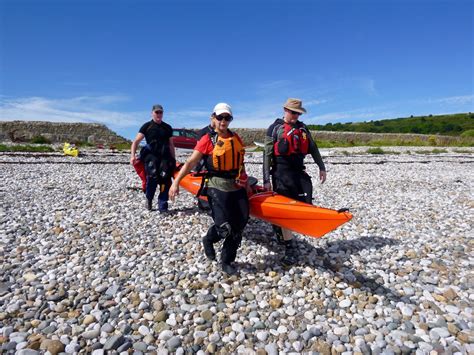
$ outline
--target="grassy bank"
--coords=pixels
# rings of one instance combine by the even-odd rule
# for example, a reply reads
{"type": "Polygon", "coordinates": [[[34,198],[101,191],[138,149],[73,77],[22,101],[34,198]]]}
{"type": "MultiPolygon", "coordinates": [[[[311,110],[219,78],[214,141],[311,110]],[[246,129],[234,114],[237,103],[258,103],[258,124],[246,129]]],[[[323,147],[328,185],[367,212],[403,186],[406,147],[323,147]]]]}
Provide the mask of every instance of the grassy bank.
{"type": "Polygon", "coordinates": [[[424,140],[415,138],[413,139],[392,139],[388,138],[370,141],[353,139],[344,141],[342,140],[317,140],[318,147],[323,148],[347,147],[366,146],[374,147],[395,146],[416,146],[439,147],[441,146],[446,147],[474,147],[474,141],[472,138],[460,137],[458,139],[450,141],[440,141],[434,135],[432,139],[424,140]]]}
{"type": "Polygon", "coordinates": [[[472,137],[474,134],[474,112],[456,114],[419,116],[414,116],[402,118],[378,120],[366,122],[329,123],[324,125],[309,125],[310,130],[323,131],[363,132],[376,133],[403,133],[426,134],[426,135],[435,134],[455,136],[461,136],[472,137]]]}
{"type": "MultiPolygon", "coordinates": [[[[21,145],[15,144],[0,144],[0,152],[63,152],[63,145],[54,147],[54,146],[47,144],[41,144],[43,145],[35,144],[34,145],[30,144],[21,145]]],[[[117,151],[121,151],[130,152],[130,143],[124,143],[97,148],[96,145],[85,143],[79,143],[74,145],[81,151],[83,150],[98,149],[108,149],[117,151]]]]}
{"type": "Polygon", "coordinates": [[[51,146],[47,145],[10,145],[0,144],[0,152],[53,152],[55,151],[51,146]]]}

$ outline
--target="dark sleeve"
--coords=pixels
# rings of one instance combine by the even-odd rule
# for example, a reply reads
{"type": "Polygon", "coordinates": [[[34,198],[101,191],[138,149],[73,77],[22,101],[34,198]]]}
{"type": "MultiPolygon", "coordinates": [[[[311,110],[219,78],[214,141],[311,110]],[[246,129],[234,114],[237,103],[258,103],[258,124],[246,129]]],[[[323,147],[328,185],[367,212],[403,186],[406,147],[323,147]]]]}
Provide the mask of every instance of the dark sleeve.
{"type": "Polygon", "coordinates": [[[267,130],[264,140],[263,164],[263,183],[270,183],[270,169],[273,163],[273,136],[272,136],[275,125],[276,124],[272,124],[267,130]]]}
{"type": "Polygon", "coordinates": [[[198,139],[199,139],[203,136],[210,132],[210,128],[209,125],[201,129],[198,133],[198,139]]]}
{"type": "Polygon", "coordinates": [[[166,124],[165,128],[166,126],[166,131],[168,138],[172,138],[173,134],[173,129],[169,124],[165,123],[166,124]]]}
{"type": "Polygon", "coordinates": [[[325,166],[316,143],[313,138],[310,131],[305,127],[308,133],[309,141],[309,152],[311,155],[313,159],[318,166],[321,172],[322,171],[326,171],[325,166]]]}
{"type": "Polygon", "coordinates": [[[150,122],[146,122],[146,123],[142,125],[143,126],[139,129],[139,133],[141,133],[145,135],[148,128],[150,124],[150,122]]]}

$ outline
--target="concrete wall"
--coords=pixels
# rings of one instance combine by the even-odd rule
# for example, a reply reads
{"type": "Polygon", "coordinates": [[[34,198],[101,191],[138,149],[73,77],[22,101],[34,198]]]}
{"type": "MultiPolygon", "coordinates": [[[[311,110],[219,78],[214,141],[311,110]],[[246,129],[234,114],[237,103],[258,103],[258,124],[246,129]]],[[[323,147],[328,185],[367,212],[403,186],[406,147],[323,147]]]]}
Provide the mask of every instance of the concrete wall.
{"type": "Polygon", "coordinates": [[[4,121],[0,123],[0,141],[24,142],[28,142],[35,137],[41,136],[49,140],[53,143],[70,142],[86,142],[94,144],[100,143],[105,144],[115,144],[127,142],[128,140],[118,135],[102,124],[86,123],[70,123],[54,122],[32,121],[4,121]]]}

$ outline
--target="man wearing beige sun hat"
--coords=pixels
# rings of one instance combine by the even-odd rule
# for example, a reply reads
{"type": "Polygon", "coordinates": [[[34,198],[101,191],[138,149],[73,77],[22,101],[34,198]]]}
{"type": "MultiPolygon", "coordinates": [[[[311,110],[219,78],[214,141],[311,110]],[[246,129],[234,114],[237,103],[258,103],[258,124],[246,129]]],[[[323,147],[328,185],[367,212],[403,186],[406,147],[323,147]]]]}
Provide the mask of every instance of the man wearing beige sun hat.
{"type": "MultiPolygon", "coordinates": [[[[300,116],[306,112],[301,100],[296,98],[288,98],[283,106],[284,112],[283,118],[278,118],[268,129],[266,134],[263,163],[263,181],[266,189],[271,190],[273,184],[273,191],[283,195],[307,203],[312,203],[312,185],[311,178],[305,171],[304,161],[306,154],[310,154],[320,169],[319,177],[322,184],[326,179],[326,170],[318,148],[309,130],[304,123],[299,120],[300,116]],[[270,185],[270,175],[273,181],[270,185]]],[[[298,252],[296,242],[290,230],[274,226],[275,232],[279,241],[285,245],[285,255],[282,261],[287,265],[296,264],[298,252]]]]}

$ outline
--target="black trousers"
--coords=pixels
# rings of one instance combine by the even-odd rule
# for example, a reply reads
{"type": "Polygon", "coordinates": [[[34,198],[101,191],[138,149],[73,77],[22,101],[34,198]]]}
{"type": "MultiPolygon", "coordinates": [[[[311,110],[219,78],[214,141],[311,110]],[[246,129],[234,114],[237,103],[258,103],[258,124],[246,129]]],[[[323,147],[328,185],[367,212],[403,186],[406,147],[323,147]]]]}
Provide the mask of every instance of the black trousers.
{"type": "Polygon", "coordinates": [[[168,209],[169,191],[171,184],[171,176],[164,179],[160,178],[160,173],[159,168],[161,160],[157,157],[150,153],[144,159],[144,163],[146,174],[146,178],[147,180],[145,193],[148,200],[153,200],[158,186],[160,186],[159,194],[158,199],[158,207],[160,211],[165,211],[168,209]]]}
{"type": "Polygon", "coordinates": [[[209,229],[206,238],[213,243],[224,240],[221,252],[221,262],[227,264],[235,261],[236,255],[242,239],[242,233],[248,221],[249,215],[249,203],[247,194],[244,188],[235,191],[229,192],[222,191],[214,188],[208,188],[207,195],[214,223],[209,229]]]}
{"type": "Polygon", "coordinates": [[[312,204],[312,196],[313,190],[311,178],[304,170],[293,169],[289,166],[277,164],[273,170],[272,178],[273,190],[282,195],[306,203],[312,204]]]}
{"type": "MultiPolygon", "coordinates": [[[[281,164],[277,164],[273,169],[272,178],[273,191],[274,191],[284,196],[306,203],[312,204],[312,190],[313,192],[311,178],[304,170],[294,169],[289,166],[281,164]]],[[[282,238],[282,228],[276,225],[272,225],[274,231],[278,238],[282,238]]]]}

